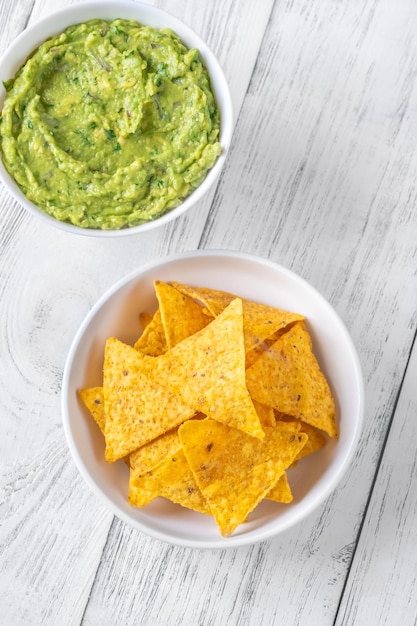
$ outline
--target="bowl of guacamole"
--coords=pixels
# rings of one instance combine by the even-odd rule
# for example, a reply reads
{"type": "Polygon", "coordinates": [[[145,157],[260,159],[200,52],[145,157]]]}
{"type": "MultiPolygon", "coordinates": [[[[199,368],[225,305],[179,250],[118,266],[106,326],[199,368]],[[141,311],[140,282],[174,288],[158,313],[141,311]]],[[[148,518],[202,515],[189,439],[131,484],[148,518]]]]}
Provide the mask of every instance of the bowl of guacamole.
{"type": "Polygon", "coordinates": [[[95,236],[125,235],[148,230],[174,219],[195,205],[218,177],[230,143],[233,125],[230,93],[223,73],[216,59],[205,43],[183,22],[157,8],[128,0],[124,2],[88,2],[58,11],[24,31],[0,59],[0,76],[3,86],[0,103],[0,178],[19,203],[53,225],[68,231],[95,236]]]}

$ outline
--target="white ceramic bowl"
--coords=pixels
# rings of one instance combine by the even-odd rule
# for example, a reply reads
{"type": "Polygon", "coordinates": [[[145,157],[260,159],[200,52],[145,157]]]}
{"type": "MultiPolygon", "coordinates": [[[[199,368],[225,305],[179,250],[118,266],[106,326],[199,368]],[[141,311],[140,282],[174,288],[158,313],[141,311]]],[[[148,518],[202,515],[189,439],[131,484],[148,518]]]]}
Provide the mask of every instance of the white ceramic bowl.
{"type": "Polygon", "coordinates": [[[15,181],[9,174],[0,159],[0,179],[15,199],[25,208],[51,225],[72,233],[97,237],[107,237],[124,236],[147,231],[163,225],[186,212],[197,203],[213,184],[218,177],[222,168],[230,145],[233,129],[233,117],[231,97],[225,76],[216,58],[203,40],[189,27],[177,18],[156,7],[132,0],[95,0],[73,5],[53,13],[31,26],[21,33],[7,50],[0,60],[0,110],[5,96],[3,82],[13,77],[33,51],[48,38],[65,30],[68,26],[95,18],[110,19],[120,18],[133,19],[143,24],[158,28],[169,28],[176,32],[188,48],[197,48],[210,76],[212,89],[221,115],[220,141],[222,148],[221,154],[199,187],[178,206],[156,220],[127,229],[113,230],[86,229],[62,222],[46,214],[25,196],[15,181]]]}
{"type": "Polygon", "coordinates": [[[361,369],[355,349],[348,333],[335,311],[317,291],[294,273],[267,260],[239,253],[224,251],[197,251],[180,254],[147,264],[120,281],[97,302],[79,329],[69,353],[63,378],[62,395],[63,423],[69,447],[77,467],[92,490],[104,501],[114,514],[135,528],[154,537],[178,545],[202,548],[227,548],[265,540],[289,528],[307,516],[334,490],[351,460],[361,428],[364,397],[361,369]],[[300,313],[306,316],[314,344],[314,351],[330,383],[336,401],[340,431],[340,439],[331,441],[318,452],[302,460],[296,467],[289,470],[288,475],[295,499],[289,506],[263,501],[250,515],[248,521],[240,526],[230,538],[221,537],[213,518],[187,510],[160,497],[142,509],[132,508],[127,502],[128,470],[123,460],[109,465],[104,459],[104,438],[76,394],[78,389],[102,384],[103,353],[106,338],[114,336],[127,343],[134,343],[141,332],[139,312],[156,310],[157,305],[152,284],[155,279],[175,281],[229,291],[243,297],[300,313]]]}

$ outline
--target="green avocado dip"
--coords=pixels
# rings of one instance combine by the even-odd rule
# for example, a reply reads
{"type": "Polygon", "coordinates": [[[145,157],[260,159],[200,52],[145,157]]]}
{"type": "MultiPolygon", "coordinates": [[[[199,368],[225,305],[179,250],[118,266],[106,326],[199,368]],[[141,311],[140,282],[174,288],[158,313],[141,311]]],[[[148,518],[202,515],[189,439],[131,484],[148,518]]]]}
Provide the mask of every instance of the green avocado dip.
{"type": "Polygon", "coordinates": [[[135,226],[155,219],[181,203],[203,180],[221,152],[219,137],[220,120],[207,72],[196,49],[187,49],[177,35],[168,29],[159,30],[120,18],[111,22],[95,19],[69,28],[63,33],[43,43],[26,62],[14,78],[5,83],[6,93],[0,124],[1,155],[5,167],[28,198],[52,217],[84,228],[117,229],[135,226]]]}

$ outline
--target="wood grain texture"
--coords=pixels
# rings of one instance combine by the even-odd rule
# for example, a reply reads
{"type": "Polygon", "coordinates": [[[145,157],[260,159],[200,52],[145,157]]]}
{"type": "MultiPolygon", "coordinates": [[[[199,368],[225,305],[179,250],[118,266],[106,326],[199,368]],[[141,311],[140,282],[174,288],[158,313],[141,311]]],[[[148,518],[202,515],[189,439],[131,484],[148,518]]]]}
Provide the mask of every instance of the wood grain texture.
{"type": "Polygon", "coordinates": [[[397,407],[380,467],[376,478],[376,482],[365,518],[360,541],[357,548],[336,622],[337,626],[368,623],[381,625],[400,624],[417,624],[417,597],[415,592],[417,583],[417,535],[416,530],[417,508],[417,453],[416,449],[417,431],[417,388],[415,383],[417,368],[417,343],[411,354],[397,407]]]}
{"type": "MultiPolygon", "coordinates": [[[[68,325],[68,310],[74,306],[85,313],[94,302],[86,294],[63,287],[61,274],[51,271],[53,256],[46,254],[42,246],[31,246],[32,237],[42,237],[33,223],[14,207],[15,214],[3,214],[2,233],[2,294],[0,301],[1,335],[0,386],[1,435],[0,498],[1,537],[0,546],[1,579],[0,608],[1,622],[6,625],[53,623],[71,624],[81,619],[112,517],[89,492],[78,473],[69,454],[62,429],[60,402],[60,392],[63,363],[70,344],[70,337],[63,330],[70,327],[75,331],[76,315],[68,325]]],[[[53,255],[53,244],[48,251],[53,255]]]]}
{"type": "MultiPolygon", "coordinates": [[[[231,86],[237,124],[230,154],[219,183],[190,214],[144,236],[102,241],[67,235],[31,218],[0,187],[0,623],[5,626],[152,625],[210,626],[341,625],[416,624],[416,526],[415,387],[416,346],[410,357],[417,326],[416,182],[417,90],[416,4],[410,0],[395,3],[383,0],[309,2],[305,0],[220,1],[162,0],[154,3],[182,18],[203,37],[218,56],[231,86]],[[149,260],[196,247],[236,249],[270,258],[300,273],[329,299],[350,330],[363,364],[367,395],[364,429],[355,458],[336,492],[301,524],[266,543],[227,551],[190,550],[164,544],[138,533],[113,517],[86,488],[67,451],[61,422],[60,389],[65,358],[79,324],[96,300],[120,277],[149,260]]],[[[0,45],[3,50],[26,25],[69,1],[36,0],[13,5],[0,1],[0,45]]]]}

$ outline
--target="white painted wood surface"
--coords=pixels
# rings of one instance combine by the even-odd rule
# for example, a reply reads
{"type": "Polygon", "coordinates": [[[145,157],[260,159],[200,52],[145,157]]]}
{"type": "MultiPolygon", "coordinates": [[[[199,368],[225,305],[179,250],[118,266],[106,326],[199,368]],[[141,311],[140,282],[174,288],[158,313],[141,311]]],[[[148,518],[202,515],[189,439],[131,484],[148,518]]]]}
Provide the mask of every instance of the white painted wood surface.
{"type": "MultiPolygon", "coordinates": [[[[196,211],[153,233],[106,242],[68,236],[34,220],[0,188],[0,624],[6,626],[220,625],[415,625],[417,621],[417,407],[416,389],[417,263],[417,34],[417,4],[412,0],[362,0],[212,1],[167,0],[154,3],[185,19],[216,51],[232,88],[237,123],[232,148],[218,187],[202,201],[196,211]],[[358,349],[364,371],[367,399],[364,429],[355,458],[341,485],[325,504],[299,526],[264,544],[227,551],[188,550],[160,543],[133,530],[114,517],[90,493],[75,468],[65,442],[60,415],[60,385],[66,355],[79,323],[100,295],[121,276],[151,258],[198,247],[237,249],[269,258],[297,271],[328,298],[345,322],[358,349]]],[[[67,0],[25,0],[13,3],[0,2],[1,53],[28,23],[65,4],[67,0]]]]}

